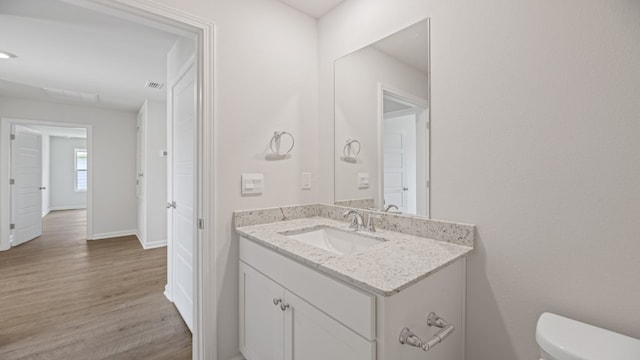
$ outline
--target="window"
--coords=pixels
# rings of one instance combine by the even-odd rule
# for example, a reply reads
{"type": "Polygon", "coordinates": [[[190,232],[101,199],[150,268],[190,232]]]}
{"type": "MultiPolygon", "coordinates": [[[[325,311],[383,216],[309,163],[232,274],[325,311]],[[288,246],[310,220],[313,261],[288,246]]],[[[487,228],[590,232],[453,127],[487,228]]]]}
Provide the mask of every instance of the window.
{"type": "Polygon", "coordinates": [[[87,191],[87,149],[74,149],[74,155],[75,187],[75,191],[79,192],[83,192],[87,191]]]}

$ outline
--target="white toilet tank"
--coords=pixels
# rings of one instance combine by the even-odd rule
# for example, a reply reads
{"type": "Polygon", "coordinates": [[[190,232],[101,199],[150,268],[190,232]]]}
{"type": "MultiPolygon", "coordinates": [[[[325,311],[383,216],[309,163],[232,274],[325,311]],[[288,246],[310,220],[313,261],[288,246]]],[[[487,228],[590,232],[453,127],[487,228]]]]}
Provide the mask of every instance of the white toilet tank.
{"type": "Polygon", "coordinates": [[[640,340],[557,315],[550,313],[543,313],[538,320],[536,331],[536,339],[541,351],[542,359],[547,360],[640,360],[640,340]]]}

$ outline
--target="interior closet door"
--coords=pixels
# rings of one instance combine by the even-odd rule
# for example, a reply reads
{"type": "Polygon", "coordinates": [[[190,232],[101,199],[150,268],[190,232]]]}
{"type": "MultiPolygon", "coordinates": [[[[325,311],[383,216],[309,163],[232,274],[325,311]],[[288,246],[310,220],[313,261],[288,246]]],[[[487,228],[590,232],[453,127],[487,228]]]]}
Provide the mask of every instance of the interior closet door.
{"type": "Polygon", "coordinates": [[[192,63],[172,88],[172,120],[171,128],[172,134],[171,177],[170,200],[171,210],[169,215],[170,227],[170,247],[172,268],[171,285],[173,301],[188,327],[192,330],[193,318],[193,297],[194,281],[193,254],[196,232],[195,208],[196,114],[196,91],[195,68],[192,63]]]}
{"type": "Polygon", "coordinates": [[[35,130],[15,124],[14,130],[15,138],[12,142],[11,157],[13,185],[12,186],[12,222],[15,226],[13,237],[12,246],[19,245],[42,235],[42,149],[42,135],[35,130]]]}

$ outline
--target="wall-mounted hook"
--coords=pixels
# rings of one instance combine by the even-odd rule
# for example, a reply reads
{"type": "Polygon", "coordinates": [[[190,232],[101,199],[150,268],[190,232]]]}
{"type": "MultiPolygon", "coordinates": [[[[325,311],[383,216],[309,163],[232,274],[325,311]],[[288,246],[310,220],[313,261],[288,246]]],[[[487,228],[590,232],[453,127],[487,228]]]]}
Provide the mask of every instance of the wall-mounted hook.
{"type": "Polygon", "coordinates": [[[343,155],[342,159],[346,162],[353,163],[357,163],[357,158],[360,153],[361,149],[361,143],[357,140],[348,138],[343,148],[343,155]]]}

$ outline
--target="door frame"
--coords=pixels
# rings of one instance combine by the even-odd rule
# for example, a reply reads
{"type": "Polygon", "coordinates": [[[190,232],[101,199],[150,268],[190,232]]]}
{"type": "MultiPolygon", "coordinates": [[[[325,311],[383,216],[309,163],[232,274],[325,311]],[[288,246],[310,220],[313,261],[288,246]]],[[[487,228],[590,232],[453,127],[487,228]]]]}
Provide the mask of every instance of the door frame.
{"type": "Polygon", "coordinates": [[[136,194],[136,212],[138,219],[136,226],[136,236],[143,247],[146,248],[146,225],[147,223],[145,203],[147,187],[146,182],[147,177],[144,175],[146,159],[146,129],[145,127],[147,123],[146,118],[148,115],[148,106],[146,100],[142,107],[136,115],[136,194]],[[140,134],[142,130],[144,133],[140,134]],[[144,116],[140,116],[144,113],[144,116]]]}
{"type": "Polygon", "coordinates": [[[87,239],[91,239],[93,232],[93,157],[92,130],[92,125],[75,123],[71,123],[42,120],[32,120],[6,117],[0,119],[0,134],[4,135],[0,137],[0,199],[7,199],[8,201],[0,201],[0,251],[9,250],[11,247],[10,241],[11,235],[9,228],[12,212],[11,205],[11,188],[9,183],[9,179],[11,172],[10,156],[11,148],[11,141],[9,136],[12,125],[35,126],[46,126],[76,128],[83,128],[87,130],[88,172],[87,209],[87,239]]]}
{"type": "MultiPolygon", "coordinates": [[[[378,186],[376,193],[379,199],[384,200],[384,163],[383,134],[385,114],[384,113],[384,100],[385,96],[390,96],[394,98],[394,101],[408,105],[412,107],[410,111],[416,114],[416,120],[426,122],[426,132],[425,136],[427,153],[426,160],[426,198],[427,202],[426,206],[427,218],[431,218],[431,193],[431,130],[430,103],[428,98],[425,99],[394,87],[394,86],[383,83],[378,83],[378,105],[377,128],[377,170],[378,186]],[[423,110],[421,114],[414,110],[418,108],[423,110]]],[[[428,97],[430,92],[427,92],[428,97]]]]}
{"type": "Polygon", "coordinates": [[[89,8],[123,18],[144,23],[148,25],[161,27],[163,30],[176,32],[183,36],[189,36],[195,39],[196,93],[196,171],[196,199],[195,206],[196,210],[194,258],[194,293],[192,359],[197,360],[217,360],[217,281],[215,271],[216,265],[214,233],[216,208],[214,200],[217,192],[217,185],[215,178],[217,143],[214,136],[217,123],[214,110],[215,102],[215,87],[214,74],[216,65],[215,58],[215,24],[205,19],[171,7],[148,0],[62,0],[62,1],[89,8]]]}

